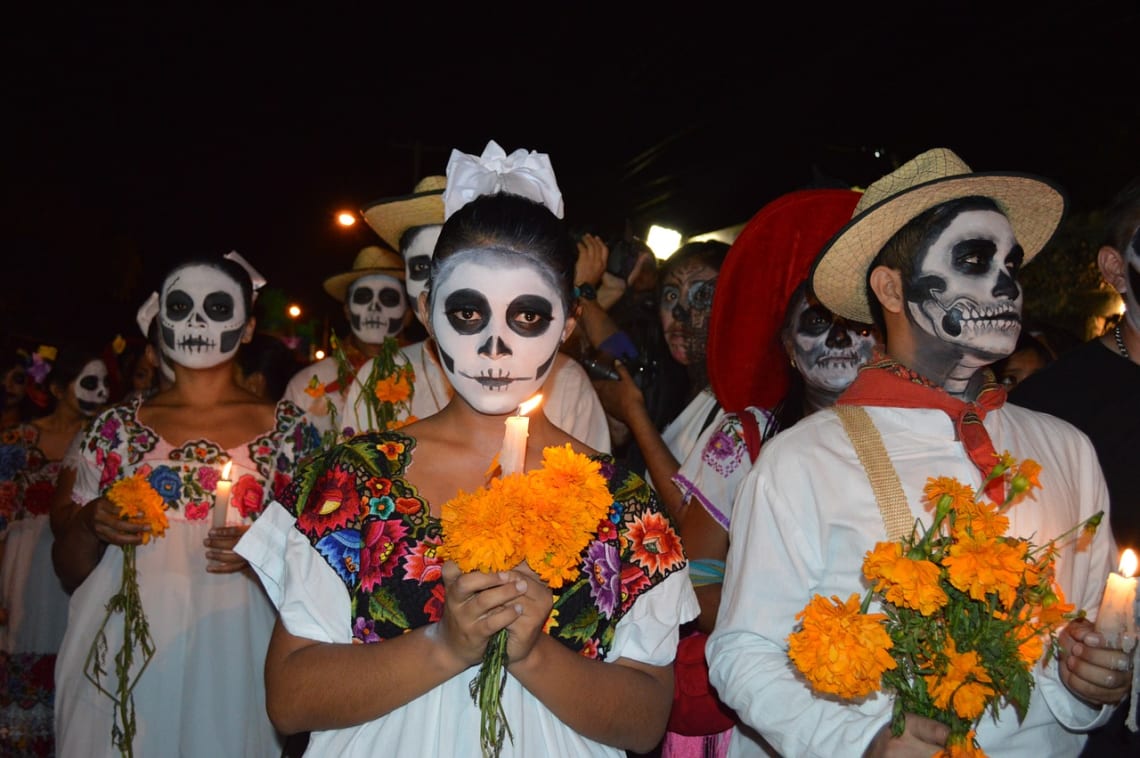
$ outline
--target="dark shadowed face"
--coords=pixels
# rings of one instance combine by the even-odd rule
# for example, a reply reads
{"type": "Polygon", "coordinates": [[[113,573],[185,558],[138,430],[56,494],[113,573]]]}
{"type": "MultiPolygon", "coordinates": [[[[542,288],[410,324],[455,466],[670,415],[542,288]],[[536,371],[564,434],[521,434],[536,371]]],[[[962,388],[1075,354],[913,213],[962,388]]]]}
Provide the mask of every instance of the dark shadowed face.
{"type": "Polygon", "coordinates": [[[854,380],[859,369],[870,360],[877,341],[876,333],[871,325],[851,322],[837,316],[817,301],[809,300],[802,295],[797,297],[791,322],[792,330],[789,348],[798,370],[808,385],[829,393],[844,391],[854,380]]]}
{"type": "Polygon", "coordinates": [[[659,306],[661,322],[667,345],[673,358],[683,365],[697,365],[705,360],[708,336],[708,325],[718,273],[716,269],[695,259],[676,265],[664,276],[659,306]]]}

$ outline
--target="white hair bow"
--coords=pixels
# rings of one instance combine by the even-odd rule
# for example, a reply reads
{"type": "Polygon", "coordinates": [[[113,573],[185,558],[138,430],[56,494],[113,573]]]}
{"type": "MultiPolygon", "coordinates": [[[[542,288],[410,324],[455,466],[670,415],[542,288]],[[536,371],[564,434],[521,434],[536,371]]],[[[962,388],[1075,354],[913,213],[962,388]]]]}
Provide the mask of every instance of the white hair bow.
{"type": "Polygon", "coordinates": [[[256,301],[259,290],[264,287],[267,281],[257,270],[236,251],[231,251],[223,257],[237,263],[245,269],[251,280],[253,292],[253,301],[256,301]]]}
{"type": "Polygon", "coordinates": [[[508,155],[494,140],[488,142],[481,157],[453,150],[446,168],[446,186],[443,197],[445,219],[476,197],[501,191],[521,195],[542,203],[559,218],[563,218],[563,201],[548,154],[518,149],[508,155]]]}
{"type": "Polygon", "coordinates": [[[159,309],[159,296],[156,291],[152,291],[148,297],[142,304],[137,311],[136,316],[136,322],[142,333],[145,337],[149,338],[149,328],[159,309]]]}

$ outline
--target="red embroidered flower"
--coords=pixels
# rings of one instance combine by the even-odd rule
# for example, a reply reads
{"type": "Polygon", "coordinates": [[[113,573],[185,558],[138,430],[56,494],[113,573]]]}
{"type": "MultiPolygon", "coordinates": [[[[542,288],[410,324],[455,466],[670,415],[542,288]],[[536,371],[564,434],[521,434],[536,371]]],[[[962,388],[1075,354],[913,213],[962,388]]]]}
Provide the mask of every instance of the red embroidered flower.
{"type": "Polygon", "coordinates": [[[374,477],[366,481],[366,485],[369,489],[370,497],[375,498],[380,498],[388,495],[391,491],[391,480],[385,477],[374,477]]]}
{"type": "Polygon", "coordinates": [[[404,559],[405,573],[408,579],[424,583],[441,580],[441,574],[442,560],[435,555],[439,544],[438,540],[434,542],[424,540],[415,544],[404,559]]]}
{"type": "Polygon", "coordinates": [[[17,485],[12,481],[0,481],[0,515],[8,516],[13,514],[16,508],[17,485]]]}
{"type": "Polygon", "coordinates": [[[415,498],[401,497],[397,497],[395,507],[397,511],[404,515],[413,515],[420,512],[423,506],[420,500],[415,498]]]}
{"type": "Polygon", "coordinates": [[[628,610],[639,595],[650,587],[650,580],[638,566],[627,565],[622,568],[620,580],[621,584],[621,607],[623,611],[628,610]]]}
{"type": "Polygon", "coordinates": [[[96,462],[102,469],[99,486],[100,490],[104,490],[119,478],[119,473],[121,465],[121,456],[116,452],[105,453],[101,450],[96,450],[96,462]]]}
{"type": "Polygon", "coordinates": [[[383,580],[392,576],[400,560],[407,553],[407,545],[402,541],[408,530],[397,521],[374,519],[366,523],[362,531],[362,545],[360,553],[361,566],[360,571],[361,589],[367,592],[373,591],[383,580]]]}
{"type": "Polygon", "coordinates": [[[194,521],[203,520],[207,518],[209,511],[209,505],[205,502],[192,502],[186,504],[183,512],[186,519],[190,521],[194,521]]]}
{"type": "Polygon", "coordinates": [[[661,513],[647,513],[634,521],[629,530],[629,536],[632,543],[634,560],[652,574],[667,572],[685,560],[679,536],[673,528],[666,516],[661,513]]]}
{"type": "Polygon", "coordinates": [[[298,518],[298,525],[305,533],[321,535],[343,528],[359,518],[361,511],[361,499],[354,485],[354,477],[352,473],[339,468],[333,468],[326,471],[315,483],[309,496],[308,505],[298,518]]]}
{"type": "Polygon", "coordinates": [[[24,507],[31,515],[41,515],[49,513],[55,488],[53,483],[46,481],[38,481],[28,486],[24,493],[24,507]]]}
{"type": "Polygon", "coordinates": [[[249,518],[260,513],[263,507],[264,488],[254,475],[245,474],[234,484],[231,495],[231,503],[236,507],[243,518],[249,518]]]}
{"type": "Polygon", "coordinates": [[[429,619],[429,622],[435,622],[441,620],[445,597],[445,588],[441,582],[433,587],[431,598],[425,603],[424,610],[429,619]]]}

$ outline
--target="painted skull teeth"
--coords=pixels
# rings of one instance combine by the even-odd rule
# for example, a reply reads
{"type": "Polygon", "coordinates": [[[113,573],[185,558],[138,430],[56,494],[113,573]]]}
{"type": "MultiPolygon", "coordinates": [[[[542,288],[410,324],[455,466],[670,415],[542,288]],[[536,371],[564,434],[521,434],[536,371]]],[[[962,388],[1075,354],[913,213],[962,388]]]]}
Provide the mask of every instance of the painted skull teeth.
{"type": "Polygon", "coordinates": [[[177,344],[178,349],[190,351],[201,352],[212,350],[218,345],[215,341],[205,337],[187,336],[180,340],[177,344]]]}

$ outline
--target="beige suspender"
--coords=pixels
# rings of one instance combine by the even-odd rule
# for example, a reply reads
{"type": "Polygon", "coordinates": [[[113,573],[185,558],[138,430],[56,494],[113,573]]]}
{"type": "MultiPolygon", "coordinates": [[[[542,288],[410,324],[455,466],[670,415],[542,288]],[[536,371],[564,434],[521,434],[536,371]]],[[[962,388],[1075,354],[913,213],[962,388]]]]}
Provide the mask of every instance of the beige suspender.
{"type": "Polygon", "coordinates": [[[889,539],[898,540],[910,534],[914,526],[914,520],[912,516],[896,472],[888,456],[879,433],[865,409],[861,406],[845,405],[833,406],[849,437],[871,483],[889,539]]]}

